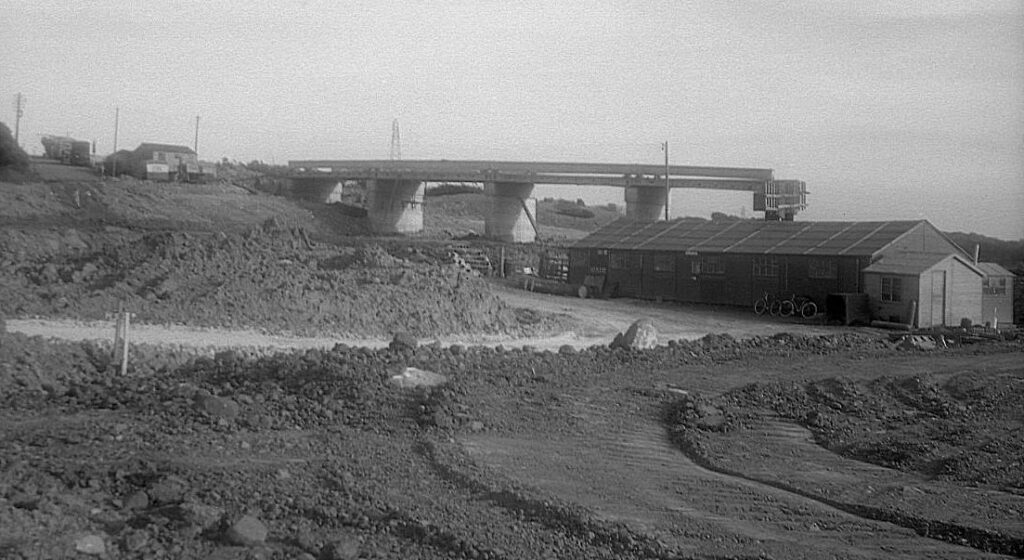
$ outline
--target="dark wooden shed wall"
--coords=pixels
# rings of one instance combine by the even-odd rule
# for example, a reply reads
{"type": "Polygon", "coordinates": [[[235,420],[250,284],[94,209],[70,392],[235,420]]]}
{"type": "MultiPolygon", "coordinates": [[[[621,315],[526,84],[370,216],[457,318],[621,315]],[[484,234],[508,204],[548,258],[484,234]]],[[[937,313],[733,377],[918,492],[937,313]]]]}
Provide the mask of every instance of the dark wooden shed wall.
{"type": "Polygon", "coordinates": [[[602,274],[607,266],[607,284],[617,296],[713,304],[750,305],[765,293],[781,297],[800,295],[811,297],[823,308],[827,294],[863,292],[861,271],[868,263],[868,258],[847,256],[819,257],[779,255],[717,254],[694,255],[677,252],[661,252],[617,250],[574,249],[571,253],[569,283],[582,284],[587,274],[602,274]],[[755,275],[756,259],[774,259],[777,271],[774,276],[755,275]],[[812,261],[819,261],[816,268],[821,276],[822,263],[829,260],[834,263],[835,275],[830,278],[811,278],[812,261]],[[721,266],[720,272],[699,269],[703,259],[717,259],[721,266]]]}

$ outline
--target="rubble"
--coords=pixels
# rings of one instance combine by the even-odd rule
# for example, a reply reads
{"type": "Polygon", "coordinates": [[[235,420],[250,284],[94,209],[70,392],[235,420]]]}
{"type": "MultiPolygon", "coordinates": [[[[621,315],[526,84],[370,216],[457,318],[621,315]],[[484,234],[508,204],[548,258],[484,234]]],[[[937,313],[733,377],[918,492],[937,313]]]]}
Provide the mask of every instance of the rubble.
{"type": "Polygon", "coordinates": [[[17,260],[0,269],[0,313],[11,315],[59,316],[98,321],[123,305],[142,323],[261,329],[286,334],[309,335],[332,334],[365,337],[404,332],[417,336],[464,333],[513,332],[526,328],[483,280],[462,275],[453,266],[424,262],[414,263],[394,257],[378,245],[366,245],[350,257],[350,249],[313,248],[304,229],[272,227],[255,228],[243,234],[156,233],[130,239],[109,241],[85,251],[65,252],[44,260],[17,260]]]}
{"type": "Polygon", "coordinates": [[[657,330],[652,321],[648,319],[641,319],[634,322],[627,330],[624,334],[620,333],[610,345],[612,349],[619,348],[628,349],[647,350],[656,347],[658,342],[657,335],[657,330]]]}

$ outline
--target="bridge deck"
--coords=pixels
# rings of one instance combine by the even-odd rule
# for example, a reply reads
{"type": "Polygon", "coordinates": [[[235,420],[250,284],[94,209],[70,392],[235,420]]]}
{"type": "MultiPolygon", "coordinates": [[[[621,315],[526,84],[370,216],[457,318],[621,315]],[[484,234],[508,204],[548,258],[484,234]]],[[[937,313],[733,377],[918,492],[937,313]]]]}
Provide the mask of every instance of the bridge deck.
{"type": "MultiPolygon", "coordinates": [[[[664,186],[665,166],[641,164],[598,164],[590,163],[421,160],[301,160],[288,162],[294,178],[334,177],[341,179],[409,179],[432,182],[480,182],[491,181],[551,184],[602,185],[623,187],[628,186],[664,186]]],[[[772,179],[772,169],[686,166],[668,166],[670,187],[754,191],[772,179]]]]}

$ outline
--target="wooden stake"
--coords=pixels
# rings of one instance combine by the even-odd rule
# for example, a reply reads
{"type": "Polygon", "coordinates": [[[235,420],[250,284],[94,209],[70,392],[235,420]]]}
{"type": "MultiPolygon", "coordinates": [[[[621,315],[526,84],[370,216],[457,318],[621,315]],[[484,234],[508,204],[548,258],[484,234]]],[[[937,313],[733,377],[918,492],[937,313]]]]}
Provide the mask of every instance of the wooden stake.
{"type": "Polygon", "coordinates": [[[112,351],[112,359],[116,361],[119,359],[119,353],[122,345],[121,341],[122,335],[122,313],[118,312],[116,316],[115,336],[112,351]]]}
{"type": "Polygon", "coordinates": [[[130,312],[124,312],[122,321],[123,327],[121,363],[121,374],[122,376],[126,375],[128,362],[129,342],[129,336],[130,312]]]}

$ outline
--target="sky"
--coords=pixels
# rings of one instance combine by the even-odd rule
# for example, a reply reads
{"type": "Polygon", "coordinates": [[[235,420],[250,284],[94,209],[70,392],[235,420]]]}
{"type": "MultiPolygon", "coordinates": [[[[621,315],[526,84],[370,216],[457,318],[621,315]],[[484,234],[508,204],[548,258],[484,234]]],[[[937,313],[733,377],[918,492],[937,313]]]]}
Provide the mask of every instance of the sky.
{"type": "MultiPolygon", "coordinates": [[[[163,2],[0,0],[0,97],[0,119],[14,129],[14,96],[26,96],[20,142],[31,153],[41,153],[40,136],[59,133],[96,142],[98,154],[113,151],[116,109],[119,148],[133,148],[143,141],[194,145],[198,115],[200,158],[279,163],[303,159],[388,159],[394,120],[399,122],[402,158],[528,160],[661,164],[661,142],[669,142],[671,164],[771,168],[777,178],[807,181],[809,207],[797,220],[927,219],[945,231],[972,231],[1011,240],[1024,239],[1024,2],[1013,0],[838,1],[834,0],[442,1],[163,2]]],[[[673,215],[752,214],[750,194],[677,189],[672,194],[673,215]]],[[[622,189],[539,186],[534,195],[623,204],[622,189]]]]}

